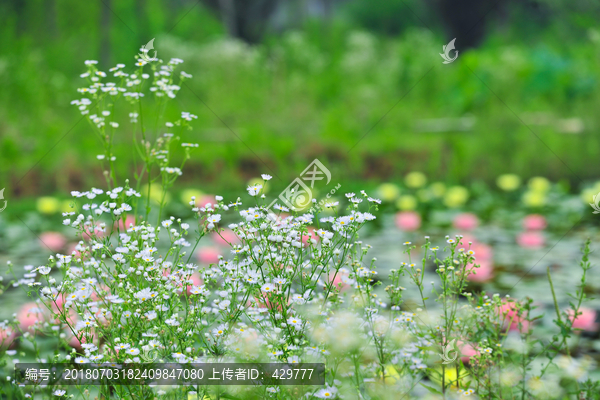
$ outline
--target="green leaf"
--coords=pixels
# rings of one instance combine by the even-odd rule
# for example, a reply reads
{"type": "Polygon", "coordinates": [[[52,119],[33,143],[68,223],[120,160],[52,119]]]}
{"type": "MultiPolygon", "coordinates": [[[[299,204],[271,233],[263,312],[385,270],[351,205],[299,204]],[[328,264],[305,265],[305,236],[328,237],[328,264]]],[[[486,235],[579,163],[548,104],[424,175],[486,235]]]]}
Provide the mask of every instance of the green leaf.
{"type": "Polygon", "coordinates": [[[432,387],[426,385],[422,383],[421,382],[421,386],[422,386],[428,390],[432,393],[436,394],[440,394],[441,395],[443,393],[438,390],[432,387]]]}
{"type": "Polygon", "coordinates": [[[227,393],[223,393],[219,395],[221,396],[219,397],[223,398],[235,400],[240,400],[240,398],[239,398],[227,393]]]}

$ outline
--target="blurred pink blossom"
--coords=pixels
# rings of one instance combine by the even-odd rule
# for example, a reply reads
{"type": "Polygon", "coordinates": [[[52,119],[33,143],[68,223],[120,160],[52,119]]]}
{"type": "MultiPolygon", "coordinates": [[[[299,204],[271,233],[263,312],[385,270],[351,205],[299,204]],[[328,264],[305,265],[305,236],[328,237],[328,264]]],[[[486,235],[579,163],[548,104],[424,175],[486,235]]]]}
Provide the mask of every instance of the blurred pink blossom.
{"type": "Polygon", "coordinates": [[[78,244],[76,243],[71,243],[67,248],[67,254],[69,255],[73,255],[73,253],[75,253],[74,256],[76,258],[82,257],[81,253],[76,249],[76,248],[78,244]]]}
{"type": "Polygon", "coordinates": [[[421,216],[417,213],[413,211],[403,211],[397,213],[395,219],[396,225],[400,230],[405,231],[414,231],[420,228],[421,224],[421,216]]]}
{"type": "Polygon", "coordinates": [[[341,270],[336,274],[333,271],[330,275],[329,280],[333,285],[336,289],[338,289],[342,292],[350,288],[349,279],[349,275],[348,273],[341,270]]]}
{"type": "Polygon", "coordinates": [[[471,234],[467,233],[463,237],[460,241],[458,248],[464,248],[466,252],[466,250],[472,250],[476,253],[475,256],[478,260],[482,258],[491,259],[493,255],[492,247],[484,243],[478,241],[476,237],[471,234]]]}
{"type": "Polygon", "coordinates": [[[204,207],[209,203],[213,205],[217,202],[214,195],[213,195],[205,194],[207,195],[202,195],[198,200],[197,198],[196,203],[197,207],[204,207]]]}
{"type": "Polygon", "coordinates": [[[231,229],[225,229],[219,233],[215,232],[211,232],[211,236],[214,242],[218,245],[227,246],[228,248],[229,243],[234,244],[240,241],[237,236],[231,229]]]}
{"type": "Polygon", "coordinates": [[[473,271],[468,275],[467,279],[471,281],[478,282],[483,282],[488,281],[494,277],[493,260],[489,259],[482,258],[482,259],[477,258],[473,264],[479,265],[479,268],[473,268],[469,265],[469,270],[473,271]]]}
{"type": "Polygon", "coordinates": [[[52,300],[50,304],[51,304],[52,308],[55,313],[61,313],[64,307],[64,303],[66,302],[65,295],[64,293],[59,295],[53,300],[52,300]]]}
{"type": "Polygon", "coordinates": [[[220,251],[215,247],[209,246],[211,247],[203,247],[198,250],[197,254],[197,258],[200,263],[205,264],[211,264],[218,263],[219,259],[220,251]]]}
{"type": "Polygon", "coordinates": [[[461,213],[456,216],[453,221],[453,226],[457,229],[465,231],[469,231],[475,229],[479,224],[479,219],[475,214],[471,213],[461,213]]]}
{"type": "Polygon", "coordinates": [[[477,239],[472,235],[468,233],[463,235],[461,236],[463,236],[461,240],[460,239],[460,243],[459,247],[463,247],[466,249],[464,250],[469,249],[469,242],[473,243],[471,244],[475,244],[477,243],[477,239]]]}
{"type": "Polygon", "coordinates": [[[131,224],[135,225],[135,216],[131,215],[128,214],[125,219],[125,223],[123,225],[123,221],[121,217],[118,221],[118,227],[121,232],[125,231],[129,228],[131,224]]]}
{"type": "Polygon", "coordinates": [[[35,322],[41,323],[43,320],[42,311],[37,303],[33,302],[28,302],[21,307],[17,313],[17,318],[19,325],[22,330],[27,330],[37,323],[35,322]]]}
{"type": "Polygon", "coordinates": [[[8,328],[0,328],[0,349],[10,347],[14,342],[16,335],[13,331],[12,329],[7,327],[8,328]]]}
{"type": "MultiPolygon", "coordinates": [[[[578,310],[581,314],[576,317],[573,323],[573,328],[580,329],[587,331],[598,331],[598,323],[596,323],[596,311],[592,309],[582,307],[578,310]]],[[[571,321],[573,321],[574,312],[571,308],[567,312],[571,321]]]]}
{"type": "Polygon", "coordinates": [[[469,362],[471,357],[474,356],[479,355],[479,351],[476,350],[471,344],[465,343],[461,341],[458,341],[457,344],[458,347],[460,352],[462,362],[465,363],[469,362]]]}
{"type": "Polygon", "coordinates": [[[527,231],[519,233],[516,240],[518,245],[524,248],[540,248],[544,246],[545,242],[544,236],[538,231],[527,231]]]}
{"type": "Polygon", "coordinates": [[[522,326],[522,332],[527,332],[529,329],[529,322],[525,320],[524,310],[521,315],[522,316],[518,316],[517,307],[514,302],[504,302],[502,306],[499,307],[498,313],[501,315],[505,315],[505,319],[504,323],[508,328],[510,330],[519,330],[519,322],[522,326]],[[510,323],[510,326],[507,325],[510,323]]]}
{"type": "Polygon", "coordinates": [[[473,244],[471,248],[475,253],[476,261],[487,260],[492,260],[493,258],[493,251],[492,247],[486,244],[478,242],[473,242],[473,244]]]}
{"type": "Polygon", "coordinates": [[[199,286],[203,285],[203,281],[198,273],[193,273],[188,281],[187,292],[188,295],[190,295],[193,288],[193,286],[199,286]],[[191,280],[191,284],[189,284],[190,282],[191,280]]]}
{"type": "Polygon", "coordinates": [[[43,232],[39,237],[41,243],[52,251],[57,252],[62,249],[65,245],[67,241],[65,237],[61,233],[55,232],[43,232]]]}
{"type": "MultiPolygon", "coordinates": [[[[478,268],[473,268],[472,271],[475,272],[468,275],[467,279],[476,282],[484,282],[492,279],[494,275],[493,250],[491,246],[477,241],[475,237],[470,235],[464,235],[461,241],[461,247],[465,249],[474,251],[475,260],[474,264],[481,266],[478,268]]],[[[473,264],[469,264],[468,270],[471,270],[473,264]]]]}
{"type": "Polygon", "coordinates": [[[84,236],[87,240],[95,236],[101,238],[107,235],[110,230],[110,228],[104,228],[104,232],[99,226],[95,225],[93,226],[86,226],[84,230],[84,236]]]}
{"type": "MultiPolygon", "coordinates": [[[[261,293],[260,297],[255,296],[255,299],[259,308],[278,309],[276,310],[282,311],[283,307],[282,306],[281,299],[276,297],[272,292],[270,293],[261,293]]],[[[291,301],[287,301],[288,306],[291,301]]]]}
{"type": "MultiPolygon", "coordinates": [[[[70,346],[78,350],[82,350],[82,345],[83,343],[87,343],[88,341],[85,336],[82,336],[82,340],[80,341],[76,336],[71,336],[69,343],[70,346]]],[[[91,343],[96,343],[98,342],[97,338],[97,334],[94,332],[92,332],[91,337],[89,341],[91,343]]],[[[71,334],[72,335],[72,332],[67,327],[67,332],[71,334]]],[[[80,335],[83,335],[83,332],[79,332],[80,335]]]]}
{"type": "Polygon", "coordinates": [[[52,321],[57,324],[62,322],[62,316],[66,316],[65,317],[71,326],[75,326],[78,319],[76,310],[69,308],[65,311],[66,296],[64,293],[57,296],[55,300],[51,301],[50,305],[52,309],[52,313],[61,315],[52,321]]]}
{"type": "Polygon", "coordinates": [[[314,235],[315,228],[309,226],[308,229],[308,234],[302,234],[302,244],[303,242],[304,246],[308,246],[309,241],[311,238],[316,239],[318,239],[318,237],[315,233],[314,235]]]}
{"type": "Polygon", "coordinates": [[[524,229],[529,230],[542,230],[546,228],[547,224],[546,219],[542,215],[536,214],[531,214],[526,216],[523,220],[523,225],[524,229]]]}

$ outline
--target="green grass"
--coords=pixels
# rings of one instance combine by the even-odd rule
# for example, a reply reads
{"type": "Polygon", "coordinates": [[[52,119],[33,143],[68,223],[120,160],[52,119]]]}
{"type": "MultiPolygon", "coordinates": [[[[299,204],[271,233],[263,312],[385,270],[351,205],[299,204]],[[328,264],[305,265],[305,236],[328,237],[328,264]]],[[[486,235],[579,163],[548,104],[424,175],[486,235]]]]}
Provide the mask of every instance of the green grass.
{"type": "MultiPolygon", "coordinates": [[[[130,7],[114,5],[123,22],[112,20],[112,64],[100,67],[105,70],[119,62],[131,65],[142,39],[137,32],[148,30],[162,59],[177,57],[185,59],[183,69],[194,76],[167,114],[178,108],[197,114],[196,128],[182,140],[201,144],[184,173],[183,186],[197,185],[210,190],[228,190],[263,172],[270,172],[288,183],[315,157],[326,163],[338,182],[397,180],[407,172],[416,169],[447,183],[467,183],[475,179],[490,182],[500,174],[513,171],[525,177],[539,175],[575,184],[599,176],[595,157],[600,150],[596,111],[600,105],[597,34],[594,30],[580,41],[566,43],[557,34],[538,35],[536,40],[515,41],[512,36],[493,32],[479,49],[461,52],[457,61],[444,66],[439,54],[445,39],[420,28],[408,29],[396,38],[377,36],[336,21],[327,32],[309,25],[301,32],[289,32],[253,47],[223,38],[219,22],[201,8],[195,9],[168,33],[178,16],[161,15],[159,3],[150,3],[148,27],[137,26],[130,7]],[[421,119],[475,117],[473,128],[466,132],[419,132],[421,119]],[[580,134],[561,133],[567,125],[575,126],[584,125],[580,134]],[[538,125],[527,115],[542,114],[543,124],[538,125]],[[202,21],[199,28],[191,22],[202,21]]],[[[0,177],[14,197],[62,192],[98,184],[103,180],[95,158],[99,144],[91,129],[69,102],[75,98],[84,59],[98,59],[100,35],[96,9],[79,10],[77,20],[71,19],[62,5],[54,38],[44,36],[42,25],[21,36],[4,35],[0,64],[0,75],[5,83],[0,90],[0,177]]],[[[121,159],[132,160],[130,132],[122,127],[115,154],[121,159]]],[[[134,163],[121,163],[120,176],[129,175],[134,163]]],[[[42,18],[33,8],[31,20],[42,18]]],[[[9,19],[6,32],[16,23],[9,19]]],[[[128,126],[124,113],[122,126],[128,126]]]]}

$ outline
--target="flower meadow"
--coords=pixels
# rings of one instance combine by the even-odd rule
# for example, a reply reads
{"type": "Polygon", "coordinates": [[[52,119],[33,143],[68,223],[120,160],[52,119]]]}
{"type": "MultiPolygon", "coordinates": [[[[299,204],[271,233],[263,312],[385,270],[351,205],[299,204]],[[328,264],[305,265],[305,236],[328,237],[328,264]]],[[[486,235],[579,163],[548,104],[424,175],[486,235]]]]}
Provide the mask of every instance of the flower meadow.
{"type": "MultiPolygon", "coordinates": [[[[97,69],[95,61],[87,61],[79,99],[72,102],[89,122],[102,146],[97,158],[104,168],[102,187],[72,191],[71,211],[63,213],[63,224],[73,230],[80,241],[70,254],[55,253],[41,266],[8,265],[14,279],[7,284],[24,289],[35,304],[26,313],[31,322],[25,327],[17,319],[0,322],[0,357],[6,367],[20,361],[16,343],[33,351],[38,361],[81,364],[167,362],[182,364],[226,362],[325,363],[325,386],[275,385],[233,386],[138,385],[22,386],[9,374],[0,390],[5,398],[148,399],[255,399],[343,398],[350,399],[471,398],[494,399],[599,398],[600,386],[586,374],[595,367],[592,359],[572,350],[572,338],[579,334],[589,269],[590,240],[583,245],[579,272],[581,279],[567,311],[555,306],[554,327],[549,341],[536,337],[538,315],[533,299],[469,292],[469,282],[486,273],[480,266],[487,259],[481,247],[459,234],[437,241],[426,236],[418,244],[400,242],[404,256],[385,279],[379,276],[377,259],[369,255],[371,248],[360,229],[377,220],[381,202],[363,191],[347,194],[337,202],[315,203],[309,212],[294,212],[277,203],[270,209],[265,189],[273,177],[265,174],[236,199],[214,198],[214,202],[199,204],[197,197],[189,197],[189,221],[165,215],[164,202],[184,166],[171,164],[172,152],[184,151],[184,161],[192,157],[197,144],[183,142],[196,117],[188,111],[176,116],[164,116],[165,103],[173,100],[190,74],[178,70],[182,59],[144,61],[140,58],[130,71],[121,63],[106,73],[97,69]],[[129,178],[116,176],[113,138],[122,136],[130,130],[139,165],[129,178]],[[206,236],[220,238],[230,249],[202,264],[192,255],[206,236]],[[436,270],[437,282],[425,281],[425,269],[436,270]],[[53,338],[51,348],[39,346],[40,337],[53,338]],[[157,202],[150,202],[152,187],[161,189],[157,202]],[[404,301],[408,292],[418,295],[418,301],[404,301]]],[[[475,222],[465,216],[456,224],[467,231],[475,222]]],[[[401,223],[408,227],[421,223],[403,213],[401,223]]],[[[541,219],[530,218],[527,229],[536,230],[542,225],[541,219]]],[[[550,269],[546,275],[556,301],[550,269]]]]}

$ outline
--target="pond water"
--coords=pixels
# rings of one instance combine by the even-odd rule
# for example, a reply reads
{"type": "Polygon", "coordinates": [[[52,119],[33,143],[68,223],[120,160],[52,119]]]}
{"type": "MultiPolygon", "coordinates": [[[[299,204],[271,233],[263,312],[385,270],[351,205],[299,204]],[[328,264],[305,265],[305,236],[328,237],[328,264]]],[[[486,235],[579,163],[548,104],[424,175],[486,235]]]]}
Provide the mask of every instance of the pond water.
{"type": "MultiPolygon", "coordinates": [[[[370,237],[360,238],[373,247],[368,256],[377,258],[376,264],[383,278],[390,269],[397,268],[402,261],[408,262],[408,255],[404,253],[406,249],[402,242],[409,241],[418,246],[416,253],[412,253],[412,261],[421,265],[422,253],[418,251],[421,245],[425,243],[424,235],[428,235],[433,245],[444,248],[446,235],[461,234],[478,243],[488,245],[493,267],[493,277],[485,282],[476,282],[471,285],[474,291],[484,291],[489,294],[498,293],[502,296],[507,294],[514,298],[523,298],[527,296],[542,304],[551,305],[553,301],[547,276],[547,270],[549,266],[559,306],[568,306],[569,298],[567,293],[575,294],[576,288],[580,283],[582,269],[580,267],[583,245],[587,237],[592,238],[590,261],[593,267],[588,271],[586,287],[589,298],[600,292],[600,253],[594,252],[599,234],[598,229],[584,229],[576,231],[558,233],[542,232],[546,244],[537,248],[525,248],[518,245],[516,238],[519,232],[511,231],[493,226],[483,226],[471,232],[458,232],[454,229],[447,230],[429,229],[427,233],[403,232],[397,229],[389,217],[384,223],[382,229],[370,237]]],[[[425,271],[424,282],[440,282],[430,261],[425,271]]],[[[600,297],[586,302],[587,307],[600,308],[600,297]]],[[[415,291],[406,290],[406,297],[414,298],[415,291]]],[[[462,243],[469,246],[464,238],[462,243]]],[[[408,281],[405,287],[410,288],[408,281]]]]}

